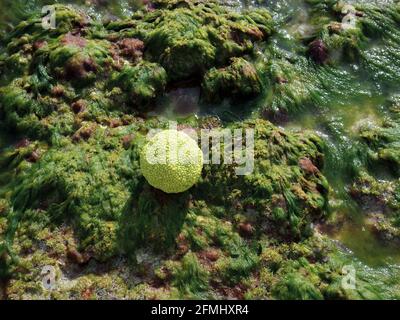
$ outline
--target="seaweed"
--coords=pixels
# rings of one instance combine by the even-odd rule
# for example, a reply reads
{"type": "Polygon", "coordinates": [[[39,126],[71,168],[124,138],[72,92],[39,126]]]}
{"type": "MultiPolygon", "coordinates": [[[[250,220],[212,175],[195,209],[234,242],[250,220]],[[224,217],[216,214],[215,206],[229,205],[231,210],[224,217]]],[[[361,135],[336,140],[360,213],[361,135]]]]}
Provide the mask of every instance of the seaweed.
{"type": "MultiPolygon", "coordinates": [[[[120,19],[97,21],[77,7],[56,5],[57,29],[42,30],[40,13],[27,18],[1,37],[0,60],[0,111],[3,130],[21,138],[14,143],[1,141],[0,160],[0,281],[6,283],[7,298],[98,299],[120,298],[135,299],[197,298],[272,299],[378,299],[398,298],[398,273],[395,269],[385,274],[365,268],[318,231],[330,215],[340,179],[343,194],[348,182],[350,195],[361,204],[371,197],[380,207],[366,213],[369,225],[384,241],[393,244],[399,239],[398,118],[396,104],[384,110],[387,116],[383,122],[358,128],[350,143],[344,129],[334,122],[321,124],[329,139],[318,133],[285,129],[261,119],[261,111],[286,113],[293,117],[305,111],[331,112],[332,105],[348,105],[355,99],[383,93],[399,79],[397,58],[399,13],[397,3],[383,6],[360,4],[354,7],[355,27],[343,26],[341,19],[349,13],[337,1],[307,0],[312,32],[302,36],[284,29],[290,16],[251,6],[239,12],[213,1],[157,0],[120,19]],[[249,175],[237,175],[238,163],[206,164],[199,183],[182,194],[170,195],[154,189],[146,182],[140,170],[139,155],[147,134],[151,129],[167,127],[166,119],[151,116],[166,92],[188,86],[200,86],[202,102],[224,104],[232,114],[236,101],[243,101],[249,114],[254,110],[256,119],[225,122],[202,114],[179,121],[181,128],[189,127],[199,133],[202,129],[255,130],[254,171],[249,175]],[[360,276],[355,291],[343,288],[344,266],[354,263],[360,276]],[[57,287],[48,291],[42,286],[44,266],[54,266],[57,287]],[[379,169],[388,165],[392,168],[389,179],[382,182],[379,169]],[[367,74],[375,84],[367,86],[362,78],[367,74]]],[[[222,141],[222,147],[227,151],[236,142],[222,141]]]]}
{"type": "Polygon", "coordinates": [[[219,101],[225,97],[229,97],[233,98],[237,97],[242,98],[256,96],[260,94],[263,86],[260,77],[252,64],[242,58],[232,58],[232,62],[228,67],[220,69],[212,69],[205,75],[202,86],[205,99],[211,101],[219,101]]]}
{"type": "Polygon", "coordinates": [[[398,3],[392,3],[381,5],[363,3],[361,4],[349,5],[342,2],[330,1],[311,1],[308,1],[314,8],[316,15],[324,15],[328,18],[328,22],[322,18],[316,19],[316,38],[322,41],[330,52],[330,58],[335,61],[343,61],[353,63],[359,63],[362,72],[381,85],[391,86],[396,85],[399,78],[398,54],[397,49],[400,41],[399,26],[399,10],[400,8],[398,3]]]}
{"type": "MultiPolygon", "coordinates": [[[[35,17],[21,23],[4,39],[5,47],[2,51],[0,67],[2,71],[1,107],[9,127],[34,137],[51,141],[72,134],[75,124],[83,118],[101,122],[108,117],[120,117],[124,114],[146,110],[157,98],[162,97],[171,82],[188,79],[195,75],[202,77],[210,69],[228,64],[231,58],[240,57],[252,52],[255,43],[264,41],[272,32],[272,20],[267,11],[263,9],[249,12],[244,15],[234,13],[214,3],[188,2],[186,6],[170,5],[166,8],[145,11],[133,18],[122,31],[115,33],[116,26],[112,23],[94,21],[84,13],[70,7],[55,5],[57,28],[45,30],[39,24],[40,19],[35,17]],[[83,98],[87,106],[84,111],[68,109],[83,98]],[[21,96],[14,100],[15,95],[21,96]]],[[[255,80],[244,74],[241,86],[236,89],[238,95],[259,94],[260,88],[252,89],[255,80]]],[[[220,83],[226,93],[232,84],[220,83]]]]}
{"type": "Polygon", "coordinates": [[[292,50],[287,50],[283,49],[278,46],[271,44],[266,50],[262,61],[257,64],[263,67],[268,77],[267,87],[269,89],[265,98],[262,102],[265,110],[271,111],[277,113],[285,113],[293,115],[304,110],[315,110],[328,108],[333,101],[337,103],[345,103],[353,98],[367,96],[366,92],[359,83],[356,76],[344,69],[329,65],[321,65],[308,58],[305,54],[300,54],[297,52],[305,49],[301,46],[292,50]]]}

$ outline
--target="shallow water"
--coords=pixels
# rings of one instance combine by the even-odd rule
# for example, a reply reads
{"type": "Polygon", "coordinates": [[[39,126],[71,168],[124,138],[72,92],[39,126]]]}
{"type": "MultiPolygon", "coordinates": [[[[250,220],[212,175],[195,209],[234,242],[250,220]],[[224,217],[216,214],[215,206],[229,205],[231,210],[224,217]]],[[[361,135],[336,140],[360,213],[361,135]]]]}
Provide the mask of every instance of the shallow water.
{"type": "MultiPolygon", "coordinates": [[[[363,262],[370,266],[381,266],[389,264],[396,264],[400,265],[400,249],[396,246],[389,246],[383,243],[366,227],[365,220],[365,212],[347,195],[346,186],[346,178],[345,173],[337,172],[333,167],[337,161],[343,161],[340,149],[347,144],[351,147],[356,129],[362,124],[366,122],[373,123],[379,123],[385,114],[381,107],[384,100],[384,97],[375,97],[352,102],[348,104],[332,106],[329,110],[317,113],[306,113],[299,116],[285,124],[285,128],[289,130],[311,130],[318,133],[330,142],[330,150],[337,150],[337,156],[326,164],[325,174],[334,190],[334,195],[335,201],[339,201],[342,204],[337,208],[333,209],[333,214],[343,215],[349,218],[337,234],[332,235],[333,238],[338,240],[343,244],[358,258],[363,262]],[[331,124],[338,130],[329,130],[331,124]]],[[[393,178],[387,173],[382,173],[382,178],[393,178]]]]}

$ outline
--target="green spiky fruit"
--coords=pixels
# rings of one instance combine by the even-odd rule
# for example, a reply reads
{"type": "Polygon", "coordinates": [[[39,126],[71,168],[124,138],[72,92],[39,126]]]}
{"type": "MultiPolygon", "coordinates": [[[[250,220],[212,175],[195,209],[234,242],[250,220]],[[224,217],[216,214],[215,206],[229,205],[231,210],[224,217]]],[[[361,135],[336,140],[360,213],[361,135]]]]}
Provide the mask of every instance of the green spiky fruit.
{"type": "Polygon", "coordinates": [[[150,185],[167,193],[181,193],[191,188],[199,179],[201,175],[203,164],[203,156],[202,152],[195,141],[188,135],[182,132],[175,130],[165,130],[155,135],[146,145],[141,152],[140,163],[141,169],[144,176],[150,185]]]}

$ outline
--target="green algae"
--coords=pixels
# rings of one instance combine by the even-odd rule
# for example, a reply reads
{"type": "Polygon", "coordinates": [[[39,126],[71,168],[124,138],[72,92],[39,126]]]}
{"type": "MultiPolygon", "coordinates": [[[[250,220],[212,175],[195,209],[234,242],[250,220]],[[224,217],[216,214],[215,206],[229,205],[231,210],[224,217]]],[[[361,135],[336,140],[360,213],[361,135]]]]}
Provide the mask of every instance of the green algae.
{"type": "MultiPolygon", "coordinates": [[[[188,3],[188,9],[176,5],[161,9],[139,13],[133,21],[127,20],[127,27],[116,34],[116,24],[94,21],[84,13],[70,7],[56,6],[58,28],[45,30],[38,24],[39,18],[33,18],[19,24],[3,41],[7,44],[1,57],[3,83],[1,98],[6,121],[15,128],[41,138],[70,134],[74,124],[73,113],[68,110],[68,105],[84,96],[87,103],[85,118],[107,117],[116,103],[120,105],[115,115],[121,117],[121,112],[130,113],[134,109],[141,109],[163,95],[169,82],[204,75],[208,69],[227,64],[230,58],[252,53],[255,42],[263,41],[272,31],[272,20],[267,11],[261,9],[243,16],[229,11],[213,3],[188,3]]],[[[243,83],[236,90],[238,94],[248,95],[249,91],[249,75],[243,74],[248,68],[238,68],[238,77],[244,76],[243,83]]],[[[227,92],[233,84],[229,83],[214,84],[227,92]]]]}
{"type": "Polygon", "coordinates": [[[233,97],[247,97],[256,96],[262,92],[262,84],[259,76],[253,65],[241,58],[232,58],[232,64],[223,69],[211,69],[205,76],[203,85],[202,85],[204,92],[205,99],[210,100],[220,100],[224,97],[228,96],[233,97]]]}
{"type": "Polygon", "coordinates": [[[208,274],[200,265],[196,255],[192,253],[188,253],[183,257],[181,266],[177,267],[172,272],[173,281],[172,282],[175,287],[177,287],[180,293],[187,296],[194,293],[197,293],[208,290],[208,274]]]}
{"type": "MultiPolygon", "coordinates": [[[[205,4],[201,2],[187,2],[177,1],[177,3],[166,7],[173,10],[157,10],[144,17],[145,22],[151,22],[152,31],[146,36],[144,40],[148,47],[146,54],[149,60],[158,62],[165,68],[171,80],[183,80],[195,76],[201,77],[206,71],[214,66],[224,66],[233,57],[240,56],[246,53],[251,53],[255,42],[265,39],[272,31],[272,21],[267,11],[261,9],[255,12],[250,12],[246,15],[235,14],[217,6],[212,2],[205,4]],[[213,15],[214,11],[218,15],[213,15]],[[184,5],[179,6],[180,2],[184,5]]],[[[139,24],[138,29],[144,28],[139,24]]]]}
{"type": "MultiPolygon", "coordinates": [[[[262,212],[264,223],[269,220],[280,226],[275,230],[283,236],[298,238],[309,233],[310,221],[323,213],[323,209],[326,204],[327,182],[318,169],[323,167],[322,142],[317,136],[302,136],[290,135],[262,121],[245,125],[255,129],[255,168],[252,175],[237,177],[232,177],[231,189],[237,189],[236,194],[232,194],[233,200],[237,197],[242,207],[251,207],[262,212]],[[302,160],[310,163],[314,170],[309,171],[301,165],[302,160]]],[[[232,174],[227,171],[222,171],[220,175],[214,172],[210,179],[221,181],[221,185],[226,184],[227,177],[232,174]]],[[[209,192],[223,199],[223,194],[229,195],[232,191],[223,189],[217,192],[213,191],[209,192]]]]}
{"type": "MultiPolygon", "coordinates": [[[[235,12],[210,1],[155,1],[152,10],[142,9],[121,20],[93,22],[86,12],[59,6],[60,27],[52,31],[44,31],[36,25],[38,15],[20,24],[4,39],[0,61],[1,75],[0,103],[4,129],[21,134],[30,139],[1,149],[0,201],[0,269],[2,278],[7,279],[7,298],[99,299],[118,298],[142,299],[195,298],[301,299],[398,299],[398,272],[395,267],[369,268],[354,258],[363,249],[347,254],[315,229],[315,224],[341,224],[337,206],[350,219],[349,207],[353,204],[347,193],[347,185],[353,198],[365,196],[387,208],[379,214],[379,234],[393,236],[382,240],[395,245],[397,227],[397,119],[394,111],[377,110],[383,93],[398,80],[396,55],[398,11],[397,4],[381,8],[361,3],[356,9],[363,12],[356,29],[334,34],[325,32],[341,18],[334,1],[308,1],[314,34],[304,38],[292,35],[285,16],[270,15],[266,9],[247,8],[244,12],[235,12]],[[219,102],[225,98],[235,98],[226,105],[233,113],[236,98],[242,98],[247,113],[254,111],[256,117],[286,114],[294,121],[282,129],[264,120],[230,121],[223,123],[202,117],[181,120],[183,126],[201,127],[210,125],[233,129],[256,129],[255,173],[246,177],[235,176],[233,165],[205,166],[202,181],[188,192],[174,197],[159,193],[146,184],[139,170],[137,156],[146,133],[150,128],[166,126],[165,122],[147,117],[170,87],[186,86],[182,80],[202,84],[202,99],[219,102]],[[320,37],[331,52],[344,49],[340,55],[330,55],[327,63],[316,63],[310,54],[309,44],[320,37]],[[358,277],[357,290],[345,290],[342,285],[343,265],[356,265],[358,277]],[[57,288],[51,292],[43,289],[41,270],[45,264],[56,266],[57,288]],[[388,162],[394,170],[384,184],[379,179],[388,162]],[[372,113],[377,125],[359,125],[359,121],[372,113]],[[316,133],[292,129],[300,123],[301,128],[313,129],[316,133]],[[258,101],[245,102],[255,96],[258,101]]],[[[371,234],[361,239],[339,237],[346,245],[352,241],[368,241],[371,234]]]]}
{"type": "Polygon", "coordinates": [[[271,89],[263,102],[266,109],[276,113],[288,113],[292,114],[308,109],[323,108],[329,106],[332,101],[347,101],[352,98],[365,95],[363,88],[358,85],[355,77],[346,70],[335,68],[331,66],[320,66],[311,61],[304,56],[297,55],[293,52],[274,46],[270,46],[265,53],[266,65],[271,89]]]}
{"type": "Polygon", "coordinates": [[[167,81],[166,71],[159,65],[154,63],[144,62],[132,67],[126,67],[115,75],[115,80],[128,96],[134,105],[145,105],[150,101],[154,100],[160,92],[164,91],[167,81]]]}
{"type": "Polygon", "coordinates": [[[331,52],[335,52],[335,59],[339,59],[352,62],[356,61],[360,61],[360,66],[363,72],[382,85],[396,85],[399,74],[399,69],[397,55],[397,49],[400,39],[398,30],[399,22],[399,7],[398,3],[386,4],[379,6],[372,4],[356,4],[349,10],[354,10],[354,26],[348,23],[343,20],[349,9],[344,9],[344,2],[325,1],[325,7],[321,6],[320,1],[308,1],[311,5],[315,4],[315,11],[320,15],[322,10],[326,15],[314,20],[317,22],[316,30],[316,36],[324,42],[331,52]],[[336,15],[338,20],[334,21],[329,21],[329,17],[336,15]]]}
{"type": "MultiPolygon", "coordinates": [[[[7,252],[24,256],[23,252],[33,246],[36,233],[43,228],[54,228],[66,221],[73,226],[74,233],[79,239],[79,249],[99,261],[104,261],[122,252],[132,256],[143,245],[154,244],[154,249],[171,250],[182,228],[193,246],[193,250],[203,249],[212,244],[223,247],[230,252],[231,257],[223,260],[218,268],[222,278],[229,283],[235,283],[248,276],[257,265],[256,255],[245,244],[230,223],[224,228],[215,216],[208,214],[209,223],[200,225],[196,228],[206,228],[204,240],[192,238],[197,232],[189,230],[199,222],[189,222],[192,217],[187,198],[182,196],[182,213],[177,215],[177,200],[167,198],[165,203],[148,188],[140,192],[143,179],[137,177],[137,169],[132,165],[137,162],[135,148],[125,149],[121,141],[124,134],[133,128],[124,128],[121,133],[117,128],[113,133],[97,127],[88,139],[77,143],[66,140],[60,147],[54,147],[44,153],[38,162],[28,166],[12,180],[16,187],[7,198],[13,205],[13,210],[8,213],[8,221],[13,221],[6,231],[8,245],[7,252]],[[145,193],[150,197],[145,200],[145,193]]],[[[281,210],[290,214],[304,214],[304,217],[293,216],[293,226],[282,234],[292,233],[295,238],[301,229],[309,227],[310,215],[321,210],[324,204],[324,195],[320,193],[311,181],[304,185],[302,191],[300,183],[290,194],[293,200],[292,208],[281,210]],[[295,206],[311,206],[312,212],[302,211],[295,206]],[[303,200],[308,196],[310,200],[303,200]]],[[[277,175],[282,169],[282,179],[305,179],[298,169],[298,159],[313,152],[318,155],[317,149],[311,141],[307,147],[305,138],[293,137],[293,142],[279,142],[288,144],[298,142],[298,157],[293,159],[293,171],[279,165],[275,170],[277,175]]],[[[268,198],[284,198],[285,192],[281,185],[271,185],[269,195],[262,188],[252,197],[247,197],[247,201],[256,207],[267,209],[268,198]]],[[[277,161],[281,152],[277,144],[269,153],[261,152],[263,145],[259,146],[260,167],[263,161],[277,161]]],[[[245,197],[246,184],[233,177],[224,177],[227,179],[228,193],[237,193],[237,188],[242,188],[241,192],[245,197]]],[[[215,178],[207,175],[200,185],[192,191],[193,196],[200,199],[206,195],[205,188],[216,188],[206,180],[215,178]]],[[[257,130],[264,132],[264,140],[279,133],[271,124],[261,122],[256,125],[257,130]]],[[[239,199],[232,195],[230,200],[232,204],[239,199]]],[[[182,278],[176,285],[182,291],[182,278]]],[[[219,173],[223,176],[225,171],[221,168],[219,173]]],[[[244,208],[237,211],[237,216],[244,208]]],[[[222,191],[213,190],[215,194],[222,191]]],[[[28,161],[22,157],[22,162],[28,161]]]]}

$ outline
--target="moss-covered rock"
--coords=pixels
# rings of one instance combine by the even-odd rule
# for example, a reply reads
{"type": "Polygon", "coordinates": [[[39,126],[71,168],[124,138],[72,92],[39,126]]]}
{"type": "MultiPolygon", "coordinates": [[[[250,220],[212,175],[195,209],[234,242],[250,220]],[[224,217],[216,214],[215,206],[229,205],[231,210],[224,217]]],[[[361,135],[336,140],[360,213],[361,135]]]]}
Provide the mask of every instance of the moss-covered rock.
{"type": "Polygon", "coordinates": [[[205,76],[202,86],[206,100],[220,100],[224,97],[240,98],[256,96],[262,92],[262,82],[258,73],[254,66],[243,58],[234,58],[230,61],[232,62],[228,67],[220,69],[211,69],[205,76]]]}
{"type": "MultiPolygon", "coordinates": [[[[308,131],[293,132],[259,119],[225,123],[210,117],[201,116],[180,120],[180,127],[190,127],[197,132],[209,127],[254,133],[254,150],[247,154],[252,174],[238,175],[239,160],[206,165],[198,184],[182,194],[167,194],[154,188],[146,182],[139,168],[139,154],[149,130],[168,126],[166,121],[149,116],[165,92],[172,88],[201,84],[207,101],[259,97],[265,109],[295,114],[299,110],[328,107],[368,94],[359,80],[364,71],[380,84],[392,84],[397,82],[398,4],[381,7],[363,4],[356,7],[355,28],[342,27],[343,7],[330,0],[307,1],[314,33],[296,39],[286,28],[281,16],[272,17],[265,8],[234,11],[213,1],[156,0],[122,20],[95,21],[77,9],[57,5],[57,29],[41,29],[39,15],[22,22],[0,41],[0,114],[4,130],[20,141],[0,139],[0,282],[8,299],[50,298],[55,299],[169,299],[173,298],[294,299],[398,299],[398,270],[380,272],[362,267],[354,258],[342,253],[335,243],[315,231],[314,223],[321,223],[328,215],[330,188],[324,170],[327,146],[323,138],[308,131]],[[357,288],[348,290],[343,287],[344,267],[350,263],[357,267],[357,288]],[[55,287],[50,291],[44,287],[44,267],[55,267],[55,287]],[[362,68],[348,68],[347,62],[359,62],[362,68]]],[[[394,242],[398,235],[398,165],[397,118],[393,109],[388,115],[390,120],[360,129],[356,147],[362,146],[363,158],[356,151],[347,167],[360,165],[347,179],[356,179],[350,193],[361,203],[370,198],[380,206],[367,214],[369,225],[387,242],[394,242]],[[383,183],[369,164],[392,165],[394,178],[383,183]]],[[[222,146],[228,149],[237,141],[223,141],[222,146]]]]}
{"type": "MultiPolygon", "coordinates": [[[[74,8],[59,5],[55,6],[57,25],[55,29],[42,29],[38,17],[22,22],[3,40],[4,44],[0,57],[0,71],[2,76],[0,104],[8,125],[34,137],[52,139],[61,135],[72,135],[76,123],[84,119],[98,122],[107,117],[120,117],[124,114],[146,110],[151,103],[164,94],[167,84],[196,76],[201,79],[210,68],[226,66],[232,57],[242,57],[253,52],[254,44],[266,40],[272,31],[272,19],[267,10],[261,9],[242,14],[235,13],[220,6],[215,2],[207,3],[196,1],[160,3],[155,10],[140,11],[124,23],[103,23],[94,20],[74,8]],[[87,101],[85,110],[70,110],[82,98],[87,101]]],[[[239,86],[233,78],[226,86],[235,87],[235,95],[259,94],[261,85],[248,61],[239,58],[233,61],[241,61],[241,66],[227,67],[240,70],[227,73],[241,73],[235,77],[242,82],[239,86]]]]}
{"type": "Polygon", "coordinates": [[[152,101],[164,91],[167,81],[167,76],[165,70],[158,64],[144,61],[132,67],[130,66],[125,67],[119,72],[115,73],[114,77],[115,85],[121,87],[127,95],[127,99],[131,101],[132,105],[142,106],[151,101],[152,101]]]}
{"type": "MultiPolygon", "coordinates": [[[[247,122],[242,128],[256,129],[255,174],[248,177],[236,177],[230,165],[208,166],[203,180],[188,193],[180,195],[166,195],[145,185],[139,169],[138,149],[144,138],[139,132],[127,150],[123,139],[131,132],[138,132],[146,128],[140,123],[110,129],[87,124],[83,124],[76,139],[63,138],[59,144],[48,148],[36,143],[25,143],[15,151],[13,147],[2,156],[2,161],[11,171],[14,177],[2,187],[13,190],[2,195],[8,223],[2,232],[6,241],[2,243],[2,257],[9,257],[3,261],[12,279],[17,279],[23,289],[28,284],[37,286],[37,295],[43,294],[37,282],[40,277],[39,272],[23,281],[26,271],[12,271],[20,265],[19,260],[31,255],[42,243],[51,241],[57,256],[67,256],[69,263],[85,264],[92,259],[102,262],[123,253],[138,263],[137,253],[144,247],[153,250],[184,255],[189,249],[194,251],[202,266],[197,267],[193,255],[182,262],[188,269],[186,276],[172,268],[172,283],[182,295],[194,295],[209,292],[206,275],[208,271],[214,270],[221,287],[238,285],[250,277],[259,267],[258,248],[255,244],[249,245],[243,239],[275,234],[280,239],[298,239],[311,235],[311,221],[322,218],[327,194],[326,182],[318,169],[310,171],[301,160],[306,158],[322,167],[321,143],[316,136],[295,135],[283,132],[266,121],[247,122]],[[76,245],[66,245],[63,239],[50,239],[41,230],[58,230],[66,225],[70,226],[76,240],[76,245]],[[219,248],[228,255],[219,258],[215,254],[207,253],[212,247],[219,248]],[[207,261],[211,261],[215,269],[210,269],[211,265],[203,265],[207,261]],[[199,275],[198,281],[193,278],[193,272],[199,275]],[[191,284],[185,281],[189,278],[197,283],[191,284]],[[33,151],[39,156],[32,160],[33,151]],[[249,216],[248,210],[253,210],[254,214],[249,216]]],[[[40,252],[46,256],[52,252],[40,252]]]]}
{"type": "Polygon", "coordinates": [[[286,133],[266,121],[259,120],[246,122],[238,128],[253,129],[255,134],[254,165],[254,170],[251,174],[243,176],[235,175],[234,166],[224,165],[220,168],[212,166],[206,171],[205,184],[199,186],[202,192],[210,194],[209,200],[220,201],[225,198],[225,202],[242,210],[254,210],[259,214],[254,216],[254,223],[260,232],[274,232],[282,236],[297,239],[310,234],[310,223],[315,219],[323,218],[328,190],[328,183],[320,171],[323,167],[322,140],[315,135],[286,133]]]}
{"type": "Polygon", "coordinates": [[[384,241],[385,243],[398,245],[400,242],[400,210],[399,201],[400,193],[399,177],[400,173],[399,168],[399,148],[400,144],[399,137],[399,100],[398,96],[394,96],[385,104],[388,108],[388,115],[380,122],[367,122],[360,126],[358,132],[358,136],[361,142],[365,146],[366,156],[366,160],[364,166],[357,175],[350,191],[351,195],[360,203],[367,215],[366,222],[368,226],[378,238],[384,241]]]}
{"type": "MultiPolygon", "coordinates": [[[[248,13],[238,14],[228,11],[214,2],[190,1],[168,1],[167,10],[157,10],[144,17],[144,21],[151,22],[152,29],[146,37],[145,42],[147,46],[146,54],[150,60],[159,62],[167,71],[169,78],[173,80],[181,80],[196,76],[200,77],[209,69],[216,65],[223,65],[229,62],[229,58],[240,56],[246,53],[251,53],[255,42],[264,40],[272,31],[272,18],[266,10],[261,9],[252,11],[248,13]]],[[[166,7],[164,2],[162,7],[166,7]]]]}
{"type": "Polygon", "coordinates": [[[400,22],[399,18],[400,8],[399,4],[395,2],[381,5],[365,3],[347,4],[349,3],[338,1],[322,1],[308,0],[307,2],[313,6],[315,15],[314,22],[316,39],[322,42],[329,52],[330,59],[334,61],[360,62],[360,65],[367,74],[376,81],[390,85],[396,85],[400,74],[400,68],[397,57],[397,48],[400,42],[400,37],[399,28],[400,22]],[[336,20],[331,20],[333,15],[336,20]]]}

